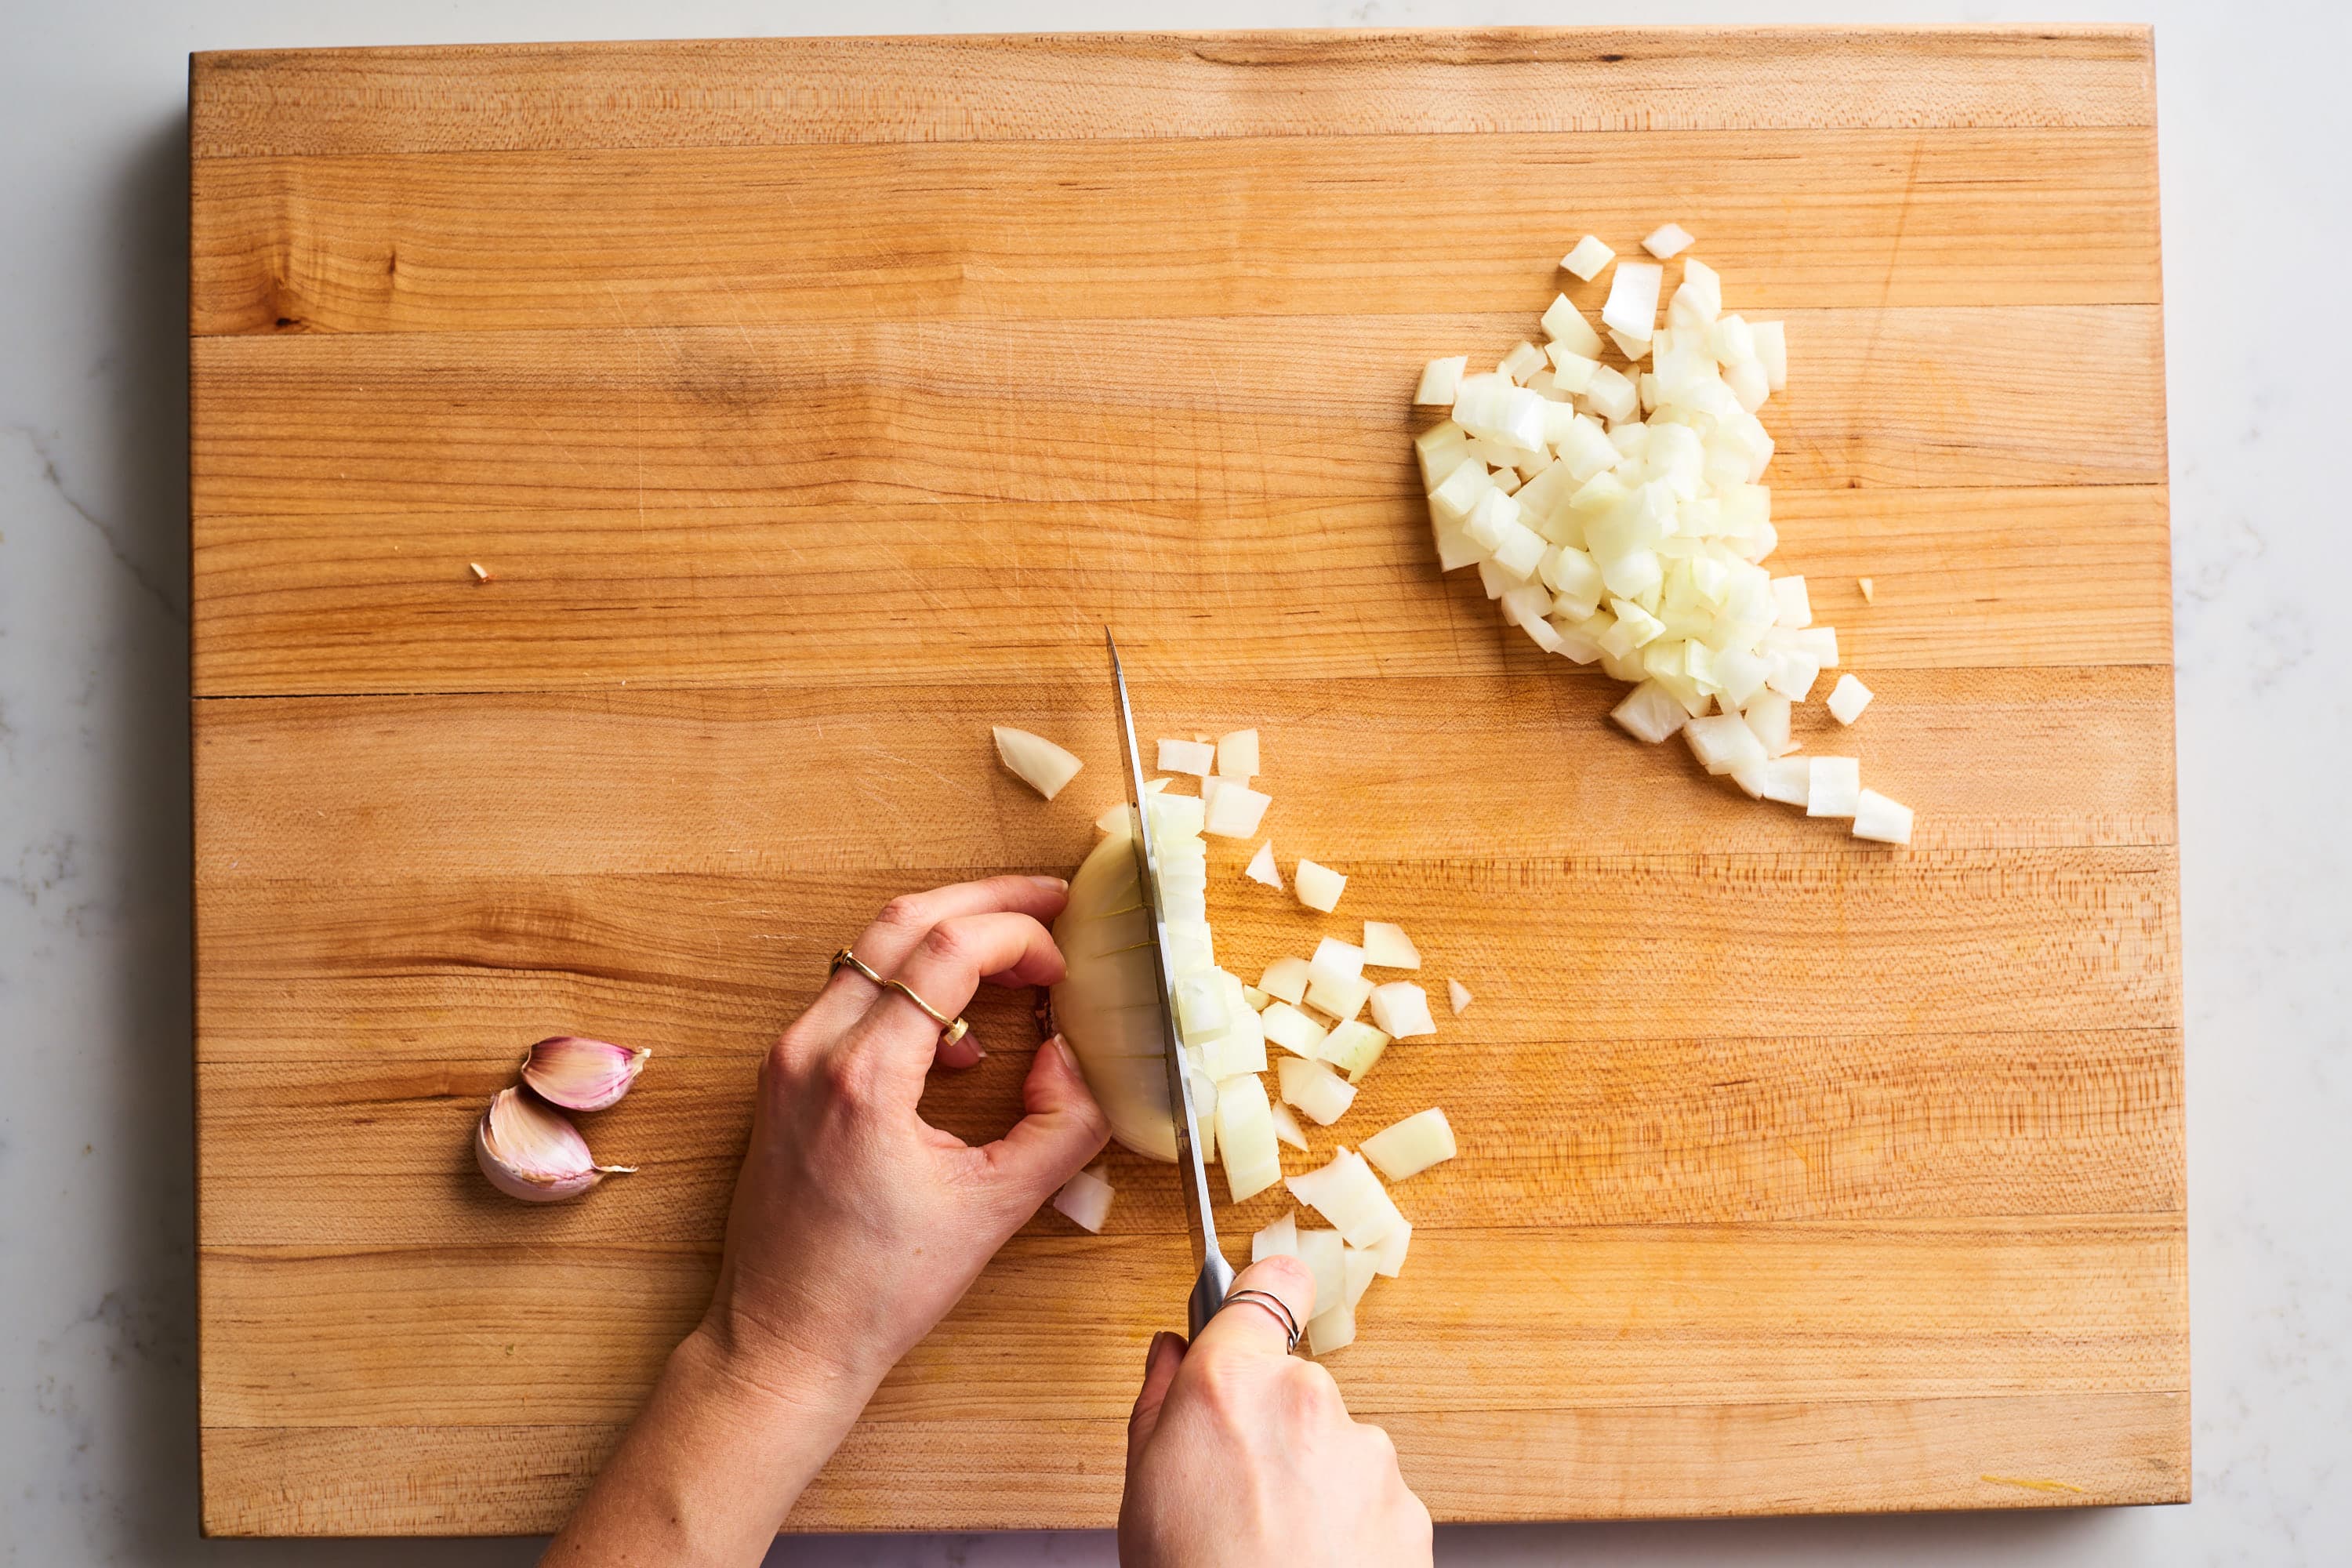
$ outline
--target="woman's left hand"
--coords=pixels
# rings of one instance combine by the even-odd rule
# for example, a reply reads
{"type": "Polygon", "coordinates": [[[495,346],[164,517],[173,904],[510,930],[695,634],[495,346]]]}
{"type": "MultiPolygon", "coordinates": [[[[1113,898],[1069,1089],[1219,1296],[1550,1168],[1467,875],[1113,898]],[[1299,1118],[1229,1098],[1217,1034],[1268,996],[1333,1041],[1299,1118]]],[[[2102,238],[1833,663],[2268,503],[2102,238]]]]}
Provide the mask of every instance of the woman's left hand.
{"type": "MultiPolygon", "coordinates": [[[[918,1106],[934,1055],[944,1066],[970,1066],[981,1054],[972,1037],[938,1048],[939,1026],[907,998],[844,965],[763,1062],[750,1148],[736,1187],[719,1281],[705,1326],[742,1366],[813,1365],[864,1394],[955,1304],[1002,1244],[1107,1142],[1108,1127],[1066,1046],[1056,1037],[1038,1048],[1024,1089],[1025,1115],[999,1141],[976,1148],[922,1121],[918,1106]]],[[[1005,985],[1048,985],[1063,977],[1065,964],[1045,925],[1066,900],[1060,879],[1007,876],[894,899],[851,949],[859,959],[952,1017],[961,1013],[983,978],[1005,985]]]]}
{"type": "MultiPolygon", "coordinates": [[[[738,1177],[719,1280],[703,1323],[677,1347],[644,1411],[543,1561],[560,1564],[733,1565],[755,1563],[803,1489],[829,1458],[887,1370],[950,1310],[1006,1238],[1106,1144],[1108,1125],[1058,1037],[1039,1047],[1024,1088],[1024,1115],[1001,1140],[975,1148],[922,1121],[918,1106],[932,1062],[967,1068],[981,1056],[971,1038],[940,1047],[938,1025],[904,996],[844,966],[761,1064],[750,1148],[738,1177]]],[[[983,978],[1012,986],[1052,984],[1065,972],[1045,924],[1065,905],[1066,887],[1059,879],[1009,876],[895,899],[852,947],[858,958],[950,1016],[961,1014],[983,978]]]]}

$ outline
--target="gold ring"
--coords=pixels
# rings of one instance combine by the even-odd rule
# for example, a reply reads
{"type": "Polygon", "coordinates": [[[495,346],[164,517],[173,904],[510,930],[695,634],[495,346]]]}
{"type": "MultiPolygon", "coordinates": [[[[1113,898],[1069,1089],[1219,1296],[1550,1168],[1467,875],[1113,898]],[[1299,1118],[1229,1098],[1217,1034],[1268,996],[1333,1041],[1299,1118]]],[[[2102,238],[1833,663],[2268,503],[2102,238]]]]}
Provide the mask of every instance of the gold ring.
{"type": "Polygon", "coordinates": [[[969,1031],[968,1023],[960,1016],[950,1017],[934,1007],[905,984],[896,979],[886,979],[860,959],[848,948],[843,948],[835,955],[830,967],[834,972],[845,965],[852,967],[877,985],[899,992],[940,1026],[938,1043],[940,1047],[950,1046],[963,1038],[969,1031]]]}

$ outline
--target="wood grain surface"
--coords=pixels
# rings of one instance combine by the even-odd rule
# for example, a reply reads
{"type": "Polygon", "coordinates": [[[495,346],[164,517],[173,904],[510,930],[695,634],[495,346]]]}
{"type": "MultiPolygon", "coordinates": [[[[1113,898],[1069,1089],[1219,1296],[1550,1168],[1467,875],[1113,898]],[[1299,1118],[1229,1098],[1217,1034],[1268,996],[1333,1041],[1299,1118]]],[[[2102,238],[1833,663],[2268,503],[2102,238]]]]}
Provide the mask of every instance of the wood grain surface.
{"type": "MultiPolygon", "coordinates": [[[[1365,918],[1395,918],[1479,999],[1434,1039],[1396,1046],[1315,1153],[1433,1102],[1450,1110],[1464,1153],[1399,1188],[1416,1247],[1330,1367],[1441,1520],[1608,1517],[2179,1501],[2189,1494],[2185,1209],[2165,435],[2151,59],[2144,29],[1551,31],[796,40],[204,55],[193,63],[192,460],[204,1523],[220,1534],[525,1533],[558,1523],[708,1292],[758,1053],[814,993],[824,958],[894,891],[986,871],[1069,869],[1115,790],[1097,628],[1118,626],[1149,732],[1262,727],[1276,842],[1350,873],[1343,921],[1242,883],[1243,844],[1212,851],[1221,952],[1242,973],[1365,918]],[[1623,251],[1669,217],[1693,228],[1733,308],[1789,321],[1791,385],[1767,407],[1782,550],[1877,700],[1835,743],[1919,816],[1914,846],[1894,852],[1745,798],[1604,724],[1612,683],[1538,653],[1431,557],[1407,443],[1413,377],[1434,353],[1498,355],[1536,326],[1569,242],[1592,229],[1623,251]],[[530,1039],[575,1030],[655,1047],[640,1088],[590,1131],[640,1174],[548,1211],[500,1200],[472,1171],[469,1127],[530,1039]],[[1037,729],[1098,763],[1045,805],[994,763],[989,723],[1037,729]]],[[[1116,1513],[1125,1414],[1148,1335],[1174,1320],[1189,1268],[1166,1170],[1116,1153],[1105,1234],[1035,1219],[889,1380],[790,1529],[1100,1526],[1116,1513]]],[[[990,1058],[927,1090],[926,1115],[975,1139],[1010,1120],[1035,1034],[1025,994],[974,1005],[990,1058]]],[[[1223,1216],[1244,1233],[1282,1211],[1270,1194],[1223,1216]]]]}

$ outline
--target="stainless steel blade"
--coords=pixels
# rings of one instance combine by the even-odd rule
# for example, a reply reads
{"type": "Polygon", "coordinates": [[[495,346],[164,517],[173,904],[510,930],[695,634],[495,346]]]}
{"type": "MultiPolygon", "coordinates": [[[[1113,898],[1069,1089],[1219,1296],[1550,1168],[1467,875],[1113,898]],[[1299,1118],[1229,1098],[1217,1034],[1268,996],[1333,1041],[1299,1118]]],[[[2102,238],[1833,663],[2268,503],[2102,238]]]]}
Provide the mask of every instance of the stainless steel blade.
{"type": "Polygon", "coordinates": [[[1165,926],[1160,905],[1153,836],[1130,706],[1115,637],[1105,626],[1125,762],[1125,786],[1133,814],[1139,876],[1152,935],[1155,969],[1160,984],[1161,1026],[1180,1178],[1201,1265],[1188,1307],[1188,1333],[1195,1336],[1221,1306],[1234,1273],[1222,1253],[1214,1227],[1213,1204],[1198,1138],[1198,1125],[1175,1017],[1175,988],[1168,960],[1165,926]]]}

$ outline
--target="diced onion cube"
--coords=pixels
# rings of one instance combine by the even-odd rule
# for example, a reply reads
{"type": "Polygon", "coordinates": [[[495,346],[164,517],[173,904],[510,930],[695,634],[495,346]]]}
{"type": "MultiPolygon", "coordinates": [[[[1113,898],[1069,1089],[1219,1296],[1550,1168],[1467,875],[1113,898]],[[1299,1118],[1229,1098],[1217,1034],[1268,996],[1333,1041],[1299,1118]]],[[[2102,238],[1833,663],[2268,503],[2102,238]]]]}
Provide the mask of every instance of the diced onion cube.
{"type": "Polygon", "coordinates": [[[1337,1151],[1329,1163],[1318,1170],[1286,1179],[1292,1195],[1327,1219],[1349,1244],[1373,1248],[1405,1222],[1364,1157],[1343,1148],[1337,1151]]]}
{"type": "Polygon", "coordinates": [[[1773,579],[1769,584],[1776,607],[1775,624],[1782,627],[1800,628],[1810,626],[1812,619],[1806,581],[1801,575],[1773,579]]]}
{"type": "Polygon", "coordinates": [[[1608,329],[1647,342],[1654,333],[1664,268],[1654,263],[1620,261],[1614,269],[1610,295],[1602,311],[1602,325],[1608,329]]]}
{"type": "Polygon", "coordinates": [[[1311,967],[1307,960],[1294,956],[1285,956],[1268,964],[1262,973],[1257,986],[1272,996],[1294,1005],[1302,1003],[1311,967]]]}
{"type": "Polygon", "coordinates": [[[1406,1118],[1362,1141],[1361,1152],[1391,1182],[1402,1181],[1456,1154],[1455,1140],[1442,1109],[1433,1108],[1406,1118]]]}
{"type": "Polygon", "coordinates": [[[992,734],[1003,763],[1050,802],[1082,768],[1084,763],[1066,750],[1031,732],[1004,726],[993,726],[992,734]]]}
{"type": "Polygon", "coordinates": [[[1858,758],[1832,756],[1810,758],[1811,772],[1806,813],[1811,817],[1853,817],[1858,810],[1860,791],[1858,758]]]}
{"type": "Polygon", "coordinates": [[[1660,260],[1669,259],[1693,244],[1693,237],[1677,224],[1669,223],[1662,226],[1643,239],[1643,247],[1660,260]]]}
{"type": "Polygon", "coordinates": [[[1374,1259],[1374,1273],[1381,1277],[1396,1278],[1400,1273],[1407,1254],[1413,1226],[1409,1223],[1402,1223],[1394,1228],[1383,1239],[1368,1249],[1374,1259]]]}
{"type": "Polygon", "coordinates": [[[1562,342],[1556,341],[1548,345],[1548,353],[1553,364],[1552,378],[1555,388],[1565,394],[1573,395],[1584,393],[1589,389],[1592,376],[1601,366],[1597,358],[1573,351],[1562,342]]]}
{"type": "Polygon", "coordinates": [[[1354,1310],[1376,1275],[1378,1254],[1370,1249],[1347,1246],[1343,1252],[1344,1301],[1350,1312],[1354,1310]]]}
{"type": "Polygon", "coordinates": [[[1226,995],[1220,980],[1223,971],[1212,971],[1181,978],[1176,983],[1174,999],[1180,1037],[1188,1047],[1223,1033],[1228,1025],[1226,995]]]}
{"type": "Polygon", "coordinates": [[[1874,583],[1871,577],[1858,577],[1857,585],[1866,604],[1874,605],[1874,583]]]}
{"type": "Polygon", "coordinates": [[[1256,1262],[1274,1256],[1298,1257],[1298,1233],[1296,1210],[1286,1213],[1278,1219],[1254,1234],[1252,1240],[1252,1261],[1256,1262]]]}
{"type": "Polygon", "coordinates": [[[1214,746],[1208,743],[1164,738],[1158,742],[1157,768],[1163,773],[1177,773],[1205,776],[1212,772],[1214,763],[1214,746]]]}
{"type": "Polygon", "coordinates": [[[1592,234],[1584,235],[1563,258],[1560,265],[1581,280],[1590,281],[1615,258],[1613,250],[1592,234]]]}
{"type": "Polygon", "coordinates": [[[1245,984],[1242,987],[1244,998],[1253,1012],[1261,1012],[1275,999],[1255,986],[1245,984]]]}
{"type": "Polygon", "coordinates": [[[1289,1107],[1277,1101],[1272,1104],[1270,1110],[1278,1142],[1295,1148],[1303,1152],[1310,1152],[1310,1146],[1306,1133],[1289,1107]]]}
{"type": "Polygon", "coordinates": [[[1421,957],[1416,948],[1399,924],[1367,921],[1364,925],[1363,963],[1369,966],[1416,970],[1421,966],[1421,957]]]}
{"type": "Polygon", "coordinates": [[[1265,1039],[1301,1058],[1319,1058],[1322,1044],[1328,1031],[1290,1003],[1277,1000],[1270,1004],[1259,1016],[1265,1039]]]}
{"type": "Polygon", "coordinates": [[[1842,676],[1826,700],[1826,706],[1831,714],[1843,725],[1851,725],[1869,704],[1874,693],[1853,675],[1848,673],[1842,676]]]}
{"type": "Polygon", "coordinates": [[[1207,781],[1219,786],[1210,800],[1204,816],[1203,832],[1215,836],[1241,838],[1254,836],[1272,797],[1234,779],[1213,779],[1207,781]]]}
{"type": "Polygon", "coordinates": [[[1423,987],[1409,982],[1392,982],[1377,986],[1368,998],[1374,1024],[1392,1038],[1406,1038],[1434,1035],[1435,1029],[1423,987]]]}
{"type": "Polygon", "coordinates": [[[1233,731],[1220,737],[1216,742],[1216,774],[1221,777],[1246,780],[1255,776],[1260,770],[1259,734],[1255,728],[1233,731]]]}
{"type": "Polygon", "coordinates": [[[1318,1358],[1345,1348],[1353,1342],[1357,1331],[1355,1313],[1343,1302],[1311,1318],[1306,1328],[1307,1342],[1310,1352],[1318,1358]]]}
{"type": "Polygon", "coordinates": [[[1768,758],[1780,758],[1794,749],[1791,735],[1792,703],[1784,696],[1773,691],[1755,692],[1742,707],[1742,716],[1763,747],[1768,758]]]}
{"type": "Polygon", "coordinates": [[[1367,950],[1332,938],[1322,938],[1309,961],[1309,984],[1323,980],[1354,980],[1360,977],[1367,959],[1367,950]]]}
{"type": "Polygon", "coordinates": [[[1595,412],[1612,423],[1626,419],[1634,413],[1638,404],[1638,395],[1634,384],[1613,367],[1602,364],[1592,374],[1586,396],[1595,412]]]}
{"type": "Polygon", "coordinates": [[[1556,295],[1555,299],[1543,313],[1542,325],[1552,346],[1588,360],[1597,360],[1601,351],[1601,339],[1586,317],[1563,295],[1556,295]]]}
{"type": "Polygon", "coordinates": [[[1279,1146],[1276,1138],[1270,1107],[1260,1079],[1244,1075],[1218,1082],[1215,1129],[1220,1157],[1226,1177],[1231,1203],[1244,1203],[1280,1180],[1279,1146]]]}
{"type": "Polygon", "coordinates": [[[1360,977],[1350,979],[1327,976],[1322,979],[1310,981],[1306,998],[1307,1005],[1328,1014],[1343,1024],[1355,1018],[1374,988],[1375,982],[1360,977]]]}
{"type": "Polygon", "coordinates": [[[1344,1021],[1333,1028],[1318,1047],[1317,1057],[1346,1075],[1351,1083],[1360,1083],[1383,1052],[1391,1037],[1378,1028],[1360,1021],[1344,1021]]]}
{"type": "Polygon", "coordinates": [[[1758,358],[1766,369],[1769,389],[1775,392],[1785,391],[1787,370],[1784,329],[1781,321],[1760,321],[1750,324],[1758,358]]]}
{"type": "Polygon", "coordinates": [[[1802,807],[1808,805],[1810,797],[1811,761],[1803,757],[1781,757],[1766,763],[1762,785],[1762,798],[1802,807]]]}
{"type": "Polygon", "coordinates": [[[1661,743],[1689,723],[1689,715],[1684,705],[1654,679],[1644,679],[1611,711],[1611,718],[1633,737],[1653,744],[1661,743]]]}
{"type": "Polygon", "coordinates": [[[1447,983],[1450,1004],[1453,1013],[1458,1016],[1464,1013],[1474,999],[1468,988],[1456,979],[1448,977],[1447,983]]]}
{"type": "Polygon", "coordinates": [[[1244,876],[1281,891],[1284,885],[1276,866],[1270,838],[1260,846],[1244,868],[1244,876]]]}
{"type": "Polygon", "coordinates": [[[1344,1294],[1344,1238],[1335,1230],[1300,1230],[1297,1234],[1297,1258],[1307,1267],[1313,1289],[1308,1313],[1310,1318],[1342,1306],[1344,1294]]]}
{"type": "Polygon", "coordinates": [[[1096,1172],[1082,1170],[1076,1173],[1055,1194],[1051,1205],[1087,1231],[1099,1233],[1110,1209],[1115,1193],[1115,1189],[1096,1172]]]}
{"type": "Polygon", "coordinates": [[[1531,342],[1522,340],[1504,359],[1497,367],[1500,372],[1523,384],[1548,363],[1545,354],[1531,342]]]}
{"type": "Polygon", "coordinates": [[[1296,864],[1295,883],[1297,895],[1303,905],[1328,913],[1334,911],[1345,888],[1347,879],[1344,875],[1311,860],[1303,858],[1296,864]]]}
{"type": "Polygon", "coordinates": [[[1419,405],[1451,405],[1454,400],[1459,383],[1467,363],[1466,355],[1430,360],[1422,374],[1412,401],[1419,405]]]}
{"type": "Polygon", "coordinates": [[[1286,1056],[1276,1062],[1282,1100],[1298,1109],[1318,1124],[1329,1125],[1344,1115],[1358,1093],[1355,1088],[1324,1062],[1286,1056]]]}
{"type": "Polygon", "coordinates": [[[1692,752],[1708,773],[1721,775],[1741,767],[1762,764],[1767,759],[1762,744],[1737,712],[1690,720],[1683,731],[1692,752]]]}
{"type": "Polygon", "coordinates": [[[1912,809],[1874,791],[1864,788],[1858,794],[1853,830],[1854,837],[1895,845],[1908,845],[1912,837],[1913,815],[1912,809]]]}

